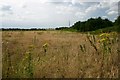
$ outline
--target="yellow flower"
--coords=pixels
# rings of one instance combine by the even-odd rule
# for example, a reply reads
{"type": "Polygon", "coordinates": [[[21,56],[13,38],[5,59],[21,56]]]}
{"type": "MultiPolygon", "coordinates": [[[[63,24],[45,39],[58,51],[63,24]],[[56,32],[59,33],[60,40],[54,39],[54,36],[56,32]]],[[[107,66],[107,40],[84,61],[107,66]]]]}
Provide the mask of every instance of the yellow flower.
{"type": "Polygon", "coordinates": [[[103,33],[99,35],[101,36],[99,37],[101,37],[106,34],[104,33],[103,33]]]}
{"type": "Polygon", "coordinates": [[[110,36],[110,34],[106,33],[106,37],[110,36]]]}
{"type": "Polygon", "coordinates": [[[102,39],[98,42],[103,42],[107,40],[104,38],[102,39]]]}
{"type": "Polygon", "coordinates": [[[47,47],[48,47],[48,43],[45,43],[43,46],[44,48],[47,47]]]}
{"type": "Polygon", "coordinates": [[[101,35],[100,33],[100,37],[104,36],[107,37],[111,35],[107,33],[106,33],[102,33],[101,35]]]}

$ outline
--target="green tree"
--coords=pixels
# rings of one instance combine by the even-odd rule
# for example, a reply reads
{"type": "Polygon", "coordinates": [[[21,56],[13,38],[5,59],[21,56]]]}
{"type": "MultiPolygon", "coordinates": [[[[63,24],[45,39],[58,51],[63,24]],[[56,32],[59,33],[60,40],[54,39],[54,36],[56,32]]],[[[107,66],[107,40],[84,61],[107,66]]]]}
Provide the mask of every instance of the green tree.
{"type": "Polygon", "coordinates": [[[113,26],[113,23],[107,19],[103,19],[100,17],[96,18],[91,18],[86,21],[83,22],[79,21],[75,23],[72,27],[73,28],[81,32],[90,31],[94,31],[95,30],[104,28],[113,26]]]}
{"type": "Polygon", "coordinates": [[[114,24],[116,28],[117,31],[120,32],[120,16],[117,16],[119,17],[115,20],[115,24],[114,24]]]}

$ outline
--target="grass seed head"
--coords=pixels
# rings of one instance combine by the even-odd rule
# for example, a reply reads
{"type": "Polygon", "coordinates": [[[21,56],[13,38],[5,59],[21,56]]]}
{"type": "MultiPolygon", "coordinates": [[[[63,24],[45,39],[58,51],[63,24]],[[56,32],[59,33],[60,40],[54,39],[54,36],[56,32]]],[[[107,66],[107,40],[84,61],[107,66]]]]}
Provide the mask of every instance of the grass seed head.
{"type": "Polygon", "coordinates": [[[45,43],[43,46],[43,48],[47,48],[48,47],[48,43],[45,43]]]}

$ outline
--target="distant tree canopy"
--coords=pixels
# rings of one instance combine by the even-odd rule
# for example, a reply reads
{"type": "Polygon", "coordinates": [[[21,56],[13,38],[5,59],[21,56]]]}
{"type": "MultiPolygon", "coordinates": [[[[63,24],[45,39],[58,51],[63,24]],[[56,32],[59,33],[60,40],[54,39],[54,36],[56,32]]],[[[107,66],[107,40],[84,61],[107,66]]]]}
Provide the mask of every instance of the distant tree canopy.
{"type": "Polygon", "coordinates": [[[118,17],[115,21],[115,25],[120,25],[120,16],[118,16],[118,17]]]}
{"type": "Polygon", "coordinates": [[[42,30],[43,31],[44,30],[45,32],[46,29],[35,28],[27,29],[15,28],[1,28],[0,30],[5,31],[31,31],[35,30],[33,31],[42,30]]]}
{"type": "Polygon", "coordinates": [[[118,17],[115,21],[114,25],[115,25],[118,32],[120,32],[120,16],[118,16],[118,17]]]}
{"type": "MultiPolygon", "coordinates": [[[[81,32],[92,31],[98,30],[99,29],[106,28],[106,31],[116,31],[120,32],[120,16],[118,16],[116,20],[114,21],[116,22],[113,22],[107,19],[102,19],[101,17],[95,18],[91,18],[86,21],[81,22],[81,21],[76,22],[75,24],[70,27],[63,27],[55,28],[55,30],[68,30],[72,31],[73,30],[81,32]],[[108,28],[109,27],[111,28],[108,28]]],[[[36,30],[34,31],[39,30],[48,30],[46,29],[35,28],[27,29],[13,28],[6,28],[8,29],[1,28],[0,30],[5,31],[10,31],[8,30],[12,31],[10,30],[16,31],[20,31],[18,30],[23,31],[31,31],[36,30]]]]}
{"type": "Polygon", "coordinates": [[[60,28],[55,28],[55,30],[61,30],[68,29],[68,27],[58,27],[60,28]]]}
{"type": "Polygon", "coordinates": [[[79,21],[74,24],[71,28],[76,29],[81,32],[90,31],[94,31],[95,30],[104,28],[113,26],[113,22],[112,22],[107,19],[101,19],[101,17],[97,17],[99,18],[91,18],[86,21],[83,22],[79,21]]]}

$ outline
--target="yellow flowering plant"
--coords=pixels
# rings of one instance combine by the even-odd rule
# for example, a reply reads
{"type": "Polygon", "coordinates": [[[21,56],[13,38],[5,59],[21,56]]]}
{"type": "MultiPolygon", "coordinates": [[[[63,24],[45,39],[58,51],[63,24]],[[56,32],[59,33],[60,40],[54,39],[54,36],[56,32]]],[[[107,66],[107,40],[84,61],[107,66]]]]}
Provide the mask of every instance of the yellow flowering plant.
{"type": "Polygon", "coordinates": [[[112,36],[108,33],[103,33],[99,35],[99,40],[98,41],[103,49],[103,53],[111,53],[111,43],[110,36],[112,36]]]}

